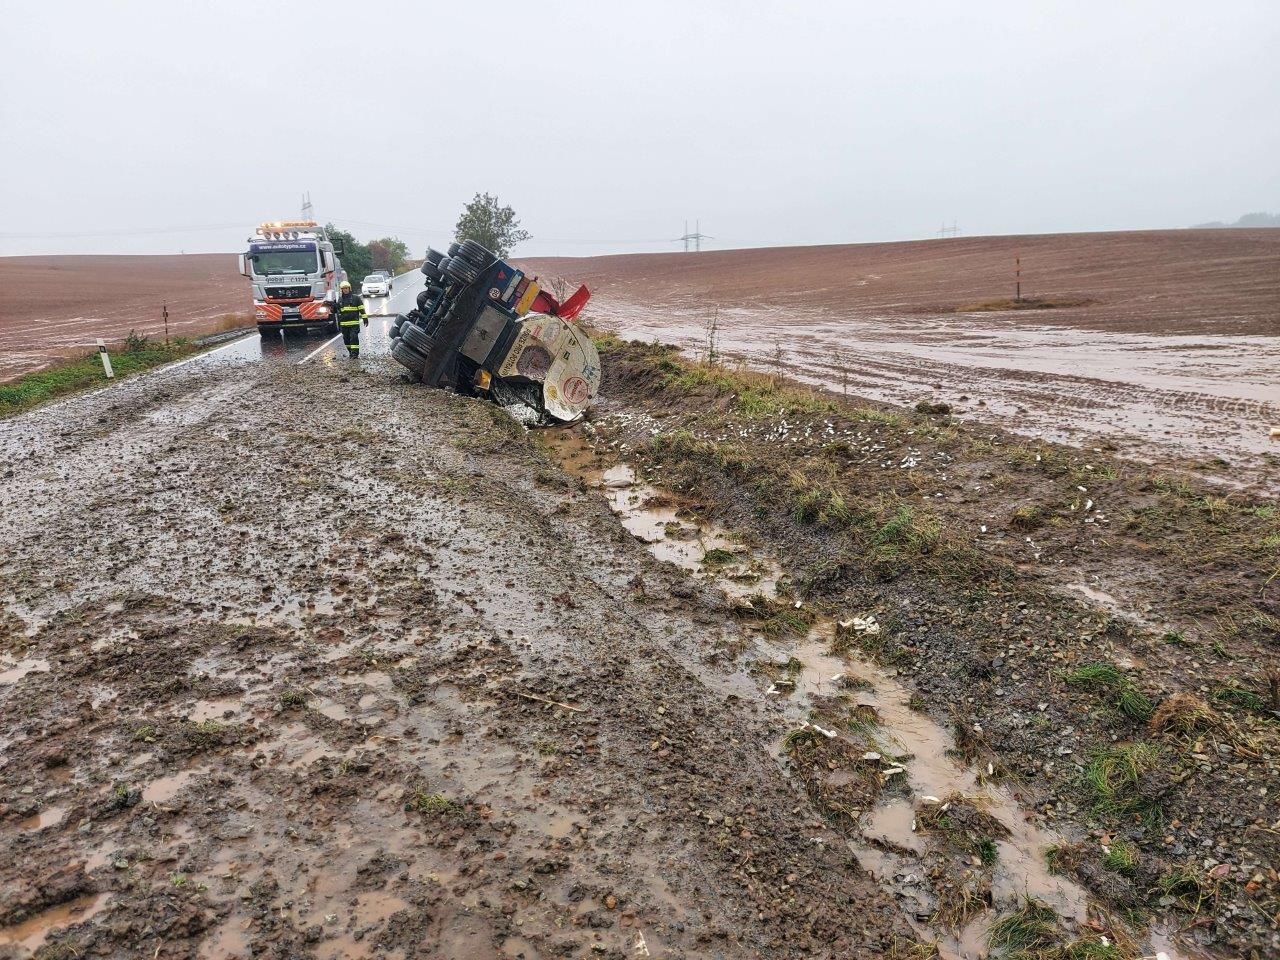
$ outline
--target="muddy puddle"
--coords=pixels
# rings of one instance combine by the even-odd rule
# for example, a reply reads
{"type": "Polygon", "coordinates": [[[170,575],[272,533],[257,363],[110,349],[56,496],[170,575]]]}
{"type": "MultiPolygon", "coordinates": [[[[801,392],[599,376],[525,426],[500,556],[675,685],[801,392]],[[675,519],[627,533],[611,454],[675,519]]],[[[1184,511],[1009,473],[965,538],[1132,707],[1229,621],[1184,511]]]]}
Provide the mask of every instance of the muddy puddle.
{"type": "Polygon", "coordinates": [[[12,658],[0,656],[0,686],[15,684],[30,673],[41,672],[47,672],[51,669],[48,659],[38,658],[28,658],[16,660],[12,658]]]}
{"type": "MultiPolygon", "coordinates": [[[[1050,904],[1059,915],[1081,926],[1106,920],[1080,885],[1048,871],[1047,854],[1070,839],[1037,824],[1010,789],[995,781],[994,768],[974,769],[960,759],[954,734],[912,706],[912,692],[888,670],[835,642],[840,638],[877,634],[880,626],[870,614],[846,619],[816,617],[804,639],[794,644],[754,637],[761,661],[772,665],[778,678],[763,693],[786,703],[788,717],[829,737],[848,737],[848,731],[824,723],[815,707],[825,699],[849,693],[854,707],[876,719],[863,734],[872,738],[875,747],[862,753],[863,762],[875,765],[886,786],[878,802],[861,816],[848,846],[865,869],[891,888],[913,917],[922,936],[937,942],[944,960],[977,960],[988,955],[987,932],[994,918],[1029,895],[1050,904]],[[958,802],[975,808],[997,821],[1001,832],[990,864],[990,904],[957,929],[930,922],[939,899],[924,881],[926,874],[944,864],[936,839],[921,828],[921,818],[946,811],[958,802]]],[[[630,466],[599,454],[579,429],[549,432],[543,437],[566,470],[602,493],[621,522],[657,559],[674,564],[736,600],[758,595],[775,602],[785,598],[786,577],[776,560],[748,548],[730,532],[690,515],[666,492],[638,478],[630,466]]],[[[1148,947],[1170,960],[1182,959],[1165,937],[1152,933],[1148,947]]],[[[784,738],[770,747],[786,770],[784,738]]],[[[836,769],[826,782],[838,785],[839,777],[857,775],[836,769]]],[[[973,868],[985,866],[975,855],[973,868]]]]}
{"type": "Polygon", "coordinates": [[[17,925],[0,929],[0,947],[7,946],[33,951],[43,946],[53,932],[63,927],[83,922],[102,912],[109,903],[110,894],[99,893],[85,895],[40,913],[17,925]]]}

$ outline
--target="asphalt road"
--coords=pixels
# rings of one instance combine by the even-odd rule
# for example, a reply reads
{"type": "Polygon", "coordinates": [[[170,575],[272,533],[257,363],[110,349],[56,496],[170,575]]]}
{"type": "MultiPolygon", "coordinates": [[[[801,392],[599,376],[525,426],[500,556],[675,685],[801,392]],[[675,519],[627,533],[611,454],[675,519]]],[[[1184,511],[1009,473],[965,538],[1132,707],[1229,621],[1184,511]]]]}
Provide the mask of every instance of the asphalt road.
{"type": "MultiPolygon", "coordinates": [[[[331,364],[337,362],[349,362],[340,336],[333,335],[296,333],[276,338],[263,338],[253,333],[187,362],[218,365],[252,362],[331,364]]],[[[395,315],[409,311],[415,306],[417,294],[423,288],[424,278],[417,270],[395,277],[391,297],[365,299],[370,321],[361,331],[362,355],[385,355],[389,349],[389,327],[395,315]]]]}

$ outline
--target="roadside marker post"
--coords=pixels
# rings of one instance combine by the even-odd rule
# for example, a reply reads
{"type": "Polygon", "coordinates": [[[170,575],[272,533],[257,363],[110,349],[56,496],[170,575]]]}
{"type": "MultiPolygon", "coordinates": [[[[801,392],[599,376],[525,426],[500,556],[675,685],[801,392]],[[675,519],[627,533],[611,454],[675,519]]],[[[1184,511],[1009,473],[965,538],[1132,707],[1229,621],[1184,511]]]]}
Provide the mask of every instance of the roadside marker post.
{"type": "Polygon", "coordinates": [[[105,375],[107,379],[112,379],[114,375],[112,367],[104,340],[99,337],[96,342],[104,370],[105,375]]]}
{"type": "Polygon", "coordinates": [[[169,347],[170,341],[168,323],[168,319],[167,300],[162,301],[162,313],[165,335],[165,345],[169,347]]]}

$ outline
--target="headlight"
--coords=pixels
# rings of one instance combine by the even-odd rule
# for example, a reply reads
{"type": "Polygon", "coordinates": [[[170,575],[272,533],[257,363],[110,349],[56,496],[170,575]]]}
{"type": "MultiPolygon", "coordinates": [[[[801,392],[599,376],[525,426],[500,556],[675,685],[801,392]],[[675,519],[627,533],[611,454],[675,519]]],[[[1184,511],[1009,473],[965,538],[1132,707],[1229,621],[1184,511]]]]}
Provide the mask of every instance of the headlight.
{"type": "Polygon", "coordinates": [[[317,308],[316,313],[319,317],[328,316],[330,312],[329,308],[322,305],[317,308]]]}

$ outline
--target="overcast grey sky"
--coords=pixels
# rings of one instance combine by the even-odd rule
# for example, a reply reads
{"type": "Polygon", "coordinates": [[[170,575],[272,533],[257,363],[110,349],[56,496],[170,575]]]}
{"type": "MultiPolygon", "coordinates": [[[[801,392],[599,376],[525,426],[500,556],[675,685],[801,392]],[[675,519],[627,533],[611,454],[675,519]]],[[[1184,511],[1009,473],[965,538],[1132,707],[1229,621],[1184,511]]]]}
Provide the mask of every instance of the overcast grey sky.
{"type": "Polygon", "coordinates": [[[0,43],[0,253],[237,251],[257,221],[296,215],[301,191],[310,190],[319,216],[334,219],[362,238],[394,233],[419,248],[444,244],[466,198],[486,189],[513,205],[535,239],[519,248],[526,255],[672,250],[686,218],[716,238],[710,247],[896,240],[933,236],[943,220],[970,234],[1178,227],[1280,205],[1280,6],[1275,0],[1195,2],[756,2],[746,1],[391,3],[47,0],[7,6],[0,43]]]}

